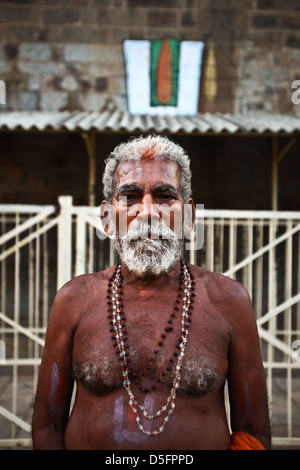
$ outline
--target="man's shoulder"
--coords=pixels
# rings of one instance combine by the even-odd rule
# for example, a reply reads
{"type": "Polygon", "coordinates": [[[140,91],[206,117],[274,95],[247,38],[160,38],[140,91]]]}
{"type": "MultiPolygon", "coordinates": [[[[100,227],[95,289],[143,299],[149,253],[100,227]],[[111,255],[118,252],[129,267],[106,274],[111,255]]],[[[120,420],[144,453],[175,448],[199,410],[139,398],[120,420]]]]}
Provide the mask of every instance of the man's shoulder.
{"type": "Polygon", "coordinates": [[[83,274],[76,277],[64,284],[58,291],[54,299],[50,313],[49,322],[55,328],[62,328],[67,330],[65,331],[75,331],[81,319],[94,303],[106,295],[108,278],[112,275],[114,268],[109,268],[103,271],[89,274],[83,274]]]}
{"type": "Polygon", "coordinates": [[[233,279],[218,273],[210,271],[198,266],[192,265],[192,271],[195,277],[196,284],[199,283],[199,286],[203,287],[214,302],[229,303],[240,302],[240,301],[244,302],[249,301],[249,295],[247,289],[239,282],[233,279]]]}
{"type": "Polygon", "coordinates": [[[201,294],[205,297],[207,302],[211,305],[215,312],[218,312],[225,320],[231,328],[236,328],[236,324],[243,325],[245,328],[252,327],[255,316],[251,300],[247,289],[239,282],[226,276],[203,269],[196,266],[193,270],[196,282],[196,287],[198,283],[199,298],[201,299],[201,294]]]}
{"type": "Polygon", "coordinates": [[[79,275],[64,284],[58,291],[54,300],[54,307],[63,308],[68,305],[68,311],[70,306],[72,306],[73,312],[80,310],[84,310],[95,298],[100,296],[106,292],[108,279],[112,275],[114,268],[112,267],[105,270],[93,273],[79,275]]]}

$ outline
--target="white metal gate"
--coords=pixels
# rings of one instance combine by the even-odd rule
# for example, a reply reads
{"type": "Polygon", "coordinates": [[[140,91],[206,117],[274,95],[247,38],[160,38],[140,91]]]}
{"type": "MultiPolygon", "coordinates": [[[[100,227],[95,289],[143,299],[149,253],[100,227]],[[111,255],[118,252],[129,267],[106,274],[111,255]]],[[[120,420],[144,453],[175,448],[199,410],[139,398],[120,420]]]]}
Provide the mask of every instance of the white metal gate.
{"type": "Polygon", "coordinates": [[[53,230],[58,222],[54,206],[46,206],[0,205],[1,223],[0,249],[1,277],[1,289],[0,322],[1,340],[5,347],[2,355],[0,368],[1,372],[0,428],[1,444],[5,446],[17,443],[30,445],[31,414],[33,390],[36,385],[38,370],[47,322],[51,289],[51,272],[48,246],[51,232],[53,237],[57,234],[53,230]]]}
{"type": "MultiPolygon", "coordinates": [[[[74,207],[70,196],[59,198],[59,206],[0,205],[1,230],[0,241],[0,272],[1,280],[0,325],[1,340],[0,347],[0,446],[30,445],[31,416],[38,371],[50,307],[57,289],[74,276],[106,268],[117,261],[108,239],[99,236],[99,209],[94,207],[74,207]],[[6,350],[5,359],[1,353],[1,344],[6,350]]],[[[200,250],[191,250],[185,253],[190,262],[237,279],[247,287],[256,311],[264,364],[266,371],[272,426],[273,444],[300,446],[300,359],[298,349],[300,338],[300,213],[236,211],[216,211],[204,210],[204,222],[199,212],[197,222],[204,223],[204,247],[200,250]]]]}

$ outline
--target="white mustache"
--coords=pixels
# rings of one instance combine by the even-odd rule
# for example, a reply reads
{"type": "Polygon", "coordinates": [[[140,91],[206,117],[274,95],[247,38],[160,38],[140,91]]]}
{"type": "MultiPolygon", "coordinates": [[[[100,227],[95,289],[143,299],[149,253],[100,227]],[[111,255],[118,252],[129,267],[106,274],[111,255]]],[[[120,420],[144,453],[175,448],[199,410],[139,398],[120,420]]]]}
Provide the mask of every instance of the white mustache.
{"type": "Polygon", "coordinates": [[[121,239],[132,240],[142,239],[144,238],[156,240],[161,239],[159,238],[166,239],[172,239],[177,238],[173,230],[166,226],[159,224],[152,224],[154,223],[149,224],[145,222],[141,222],[136,225],[130,227],[127,232],[123,235],[121,239]]]}

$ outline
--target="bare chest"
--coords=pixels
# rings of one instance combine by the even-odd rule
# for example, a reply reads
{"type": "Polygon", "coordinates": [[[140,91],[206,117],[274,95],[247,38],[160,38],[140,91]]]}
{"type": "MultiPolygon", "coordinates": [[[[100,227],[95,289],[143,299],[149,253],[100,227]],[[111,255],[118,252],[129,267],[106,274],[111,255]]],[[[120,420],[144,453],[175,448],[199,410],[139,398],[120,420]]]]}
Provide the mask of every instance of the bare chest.
{"type": "MultiPolygon", "coordinates": [[[[169,318],[169,314],[172,309],[169,301],[164,300],[159,303],[148,301],[129,304],[126,314],[127,335],[130,357],[132,361],[132,371],[131,380],[141,386],[151,389],[154,383],[159,387],[171,387],[175,372],[178,359],[176,352],[180,338],[182,316],[180,309],[173,320],[172,327],[162,339],[161,335],[169,318]]],[[[224,383],[227,370],[227,350],[228,344],[219,324],[203,310],[203,306],[197,303],[194,310],[181,369],[181,379],[178,392],[186,394],[205,394],[213,391],[224,383]]],[[[99,394],[107,393],[121,387],[123,383],[122,370],[119,358],[113,345],[106,311],[95,307],[84,319],[80,324],[74,338],[73,359],[73,374],[75,379],[91,392],[99,394]]]]}

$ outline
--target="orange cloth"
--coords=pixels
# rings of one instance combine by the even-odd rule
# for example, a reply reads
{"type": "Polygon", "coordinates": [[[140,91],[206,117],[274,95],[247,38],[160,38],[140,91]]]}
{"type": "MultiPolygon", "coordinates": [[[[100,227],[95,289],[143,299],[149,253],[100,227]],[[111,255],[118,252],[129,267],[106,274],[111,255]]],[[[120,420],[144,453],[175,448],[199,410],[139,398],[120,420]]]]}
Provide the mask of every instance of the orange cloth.
{"type": "Polygon", "coordinates": [[[242,431],[238,431],[231,434],[230,439],[230,445],[229,450],[266,450],[262,444],[254,437],[249,434],[242,431]]]}

